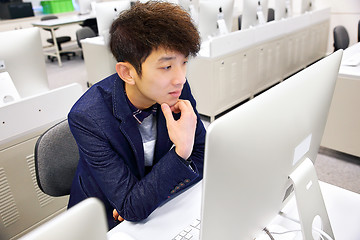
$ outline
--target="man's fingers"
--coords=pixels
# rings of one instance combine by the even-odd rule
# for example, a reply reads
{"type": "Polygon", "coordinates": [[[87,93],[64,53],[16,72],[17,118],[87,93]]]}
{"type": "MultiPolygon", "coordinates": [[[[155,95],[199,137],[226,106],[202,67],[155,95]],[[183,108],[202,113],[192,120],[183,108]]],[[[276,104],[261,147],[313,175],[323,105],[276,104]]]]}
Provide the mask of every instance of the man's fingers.
{"type": "Polygon", "coordinates": [[[167,122],[173,121],[174,120],[173,117],[172,112],[169,106],[167,105],[169,104],[163,103],[161,106],[163,113],[167,122]]]}
{"type": "Polygon", "coordinates": [[[113,218],[116,220],[119,216],[119,215],[116,210],[115,208],[113,211],[113,218]]]}
{"type": "Polygon", "coordinates": [[[123,219],[118,213],[116,209],[114,209],[113,212],[113,217],[116,221],[117,220],[121,222],[124,221],[124,217],[123,219]]]}

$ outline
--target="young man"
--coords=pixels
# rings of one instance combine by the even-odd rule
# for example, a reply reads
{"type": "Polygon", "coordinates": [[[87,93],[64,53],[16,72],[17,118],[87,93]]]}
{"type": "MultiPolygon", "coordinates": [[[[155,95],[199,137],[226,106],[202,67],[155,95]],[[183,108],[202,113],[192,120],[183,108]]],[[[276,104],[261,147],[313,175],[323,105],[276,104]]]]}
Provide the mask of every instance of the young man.
{"type": "Polygon", "coordinates": [[[196,55],[200,47],[199,35],[188,14],[178,6],[169,3],[149,2],[144,4],[137,3],[129,10],[122,13],[112,25],[110,32],[110,48],[117,61],[115,74],[92,86],[78,101],[71,110],[68,117],[69,125],[78,145],[80,157],[70,196],[69,208],[88,197],[98,197],[105,205],[110,230],[121,220],[136,221],[144,219],[163,202],[185,188],[202,179],[205,135],[205,130],[195,107],[195,102],[185,77],[188,57],[196,55]]]}

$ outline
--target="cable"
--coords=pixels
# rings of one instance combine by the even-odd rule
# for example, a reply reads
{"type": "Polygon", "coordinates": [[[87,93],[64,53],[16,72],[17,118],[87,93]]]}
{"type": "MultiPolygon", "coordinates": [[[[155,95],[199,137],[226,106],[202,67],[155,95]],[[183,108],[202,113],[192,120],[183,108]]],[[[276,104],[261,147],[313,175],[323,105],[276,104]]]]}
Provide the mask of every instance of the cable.
{"type": "MultiPolygon", "coordinates": [[[[313,226],[312,228],[318,233],[320,234],[322,239],[325,239],[321,236],[323,236],[328,240],[332,240],[334,239],[325,232],[323,230],[313,226]]],[[[281,216],[290,220],[299,224],[301,224],[299,220],[293,218],[284,213],[285,212],[280,211],[279,214],[281,216]]]]}
{"type": "MultiPolygon", "coordinates": [[[[296,232],[302,232],[302,231],[301,229],[297,229],[295,230],[290,230],[282,232],[270,232],[270,234],[279,235],[291,233],[296,232]]],[[[321,234],[318,236],[322,239],[320,240],[325,240],[321,234]]]]}
{"type": "Polygon", "coordinates": [[[267,235],[268,235],[271,240],[276,240],[274,238],[268,229],[266,227],[262,230],[264,230],[267,235]]]}

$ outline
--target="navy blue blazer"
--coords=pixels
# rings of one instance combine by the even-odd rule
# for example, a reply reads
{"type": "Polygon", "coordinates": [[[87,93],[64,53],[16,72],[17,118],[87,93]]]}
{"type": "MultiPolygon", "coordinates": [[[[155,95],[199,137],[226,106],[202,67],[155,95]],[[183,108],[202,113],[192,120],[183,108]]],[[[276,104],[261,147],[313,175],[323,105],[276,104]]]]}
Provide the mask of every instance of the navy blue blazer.
{"type": "MultiPolygon", "coordinates": [[[[159,105],[156,116],[157,120],[157,137],[154,156],[154,165],[150,173],[145,173],[143,145],[137,122],[134,118],[127,102],[124,90],[124,83],[116,73],[94,85],[75,103],[68,116],[70,128],[79,148],[80,158],[73,182],[68,206],[69,208],[83,200],[90,197],[96,197],[104,203],[110,229],[117,224],[113,219],[112,214],[114,207],[122,217],[129,221],[139,221],[144,219],[162,203],[170,198],[183,189],[197,182],[202,178],[203,170],[204,148],[206,131],[196,110],[196,103],[191,93],[188,82],[185,83],[180,99],[186,99],[190,101],[198,118],[193,151],[190,157],[191,163],[191,169],[175,152],[167,131],[165,118],[159,105]]],[[[175,119],[179,118],[181,114],[174,114],[175,119]]]]}

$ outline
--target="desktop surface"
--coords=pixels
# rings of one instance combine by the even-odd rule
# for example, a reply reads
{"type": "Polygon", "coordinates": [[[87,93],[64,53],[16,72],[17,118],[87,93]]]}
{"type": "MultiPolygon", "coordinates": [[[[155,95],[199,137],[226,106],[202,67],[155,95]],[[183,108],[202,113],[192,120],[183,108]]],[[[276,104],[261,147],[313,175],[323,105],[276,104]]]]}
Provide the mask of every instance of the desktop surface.
{"type": "MultiPolygon", "coordinates": [[[[198,182],[194,187],[187,190],[177,197],[161,206],[152,213],[147,220],[141,222],[135,223],[125,221],[114,228],[107,233],[108,240],[120,240],[118,233],[126,233],[135,240],[148,240],[152,239],[161,240],[172,240],[175,235],[187,226],[194,219],[200,216],[201,202],[202,182],[198,182]]],[[[360,230],[355,223],[360,222],[360,194],[355,193],[320,181],[321,188],[330,219],[332,223],[334,232],[335,239],[358,240],[360,235],[360,230]]],[[[294,239],[302,239],[299,231],[300,225],[277,215],[268,226],[281,226],[282,229],[293,231],[297,234],[294,239]]],[[[295,199],[291,199],[282,211],[292,218],[298,219],[298,214],[295,199]]]]}

